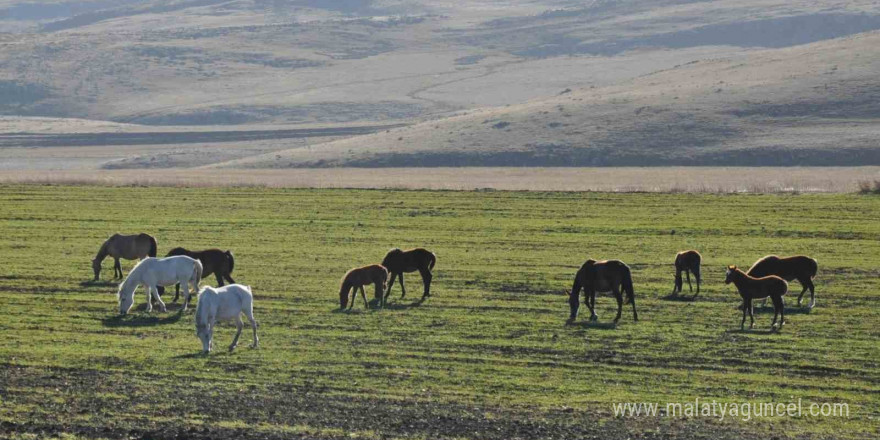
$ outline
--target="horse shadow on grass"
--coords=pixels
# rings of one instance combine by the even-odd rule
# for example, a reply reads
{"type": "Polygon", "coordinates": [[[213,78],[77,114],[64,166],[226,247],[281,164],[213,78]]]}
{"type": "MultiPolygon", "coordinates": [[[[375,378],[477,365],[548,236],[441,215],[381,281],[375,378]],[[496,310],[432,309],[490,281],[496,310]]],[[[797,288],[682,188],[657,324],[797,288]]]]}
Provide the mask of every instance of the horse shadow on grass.
{"type": "Polygon", "coordinates": [[[697,299],[697,295],[688,295],[674,294],[670,294],[665,296],[659,299],[666,301],[683,302],[693,302],[697,299]]]}
{"type": "Polygon", "coordinates": [[[590,321],[589,320],[585,321],[567,322],[566,326],[571,328],[584,329],[611,330],[617,329],[618,323],[612,322],[614,321],[608,322],[590,321]]]}
{"type": "Polygon", "coordinates": [[[386,303],[384,307],[379,307],[380,303],[378,299],[374,299],[369,301],[368,300],[369,308],[370,309],[358,308],[358,306],[362,306],[362,303],[356,304],[352,309],[344,308],[346,309],[337,308],[333,309],[332,313],[339,313],[354,314],[385,310],[405,310],[420,307],[427,299],[421,299],[415,302],[409,303],[386,303]]]}
{"type": "MultiPolygon", "coordinates": [[[[427,298],[422,298],[417,301],[409,303],[395,302],[386,302],[385,306],[381,309],[390,310],[405,310],[420,307],[425,302],[427,298]]],[[[378,307],[378,300],[375,305],[371,304],[371,307],[378,307]]]]}
{"type": "Polygon", "coordinates": [[[115,315],[108,317],[102,318],[102,326],[113,328],[124,327],[143,327],[161,325],[172,324],[182,320],[183,313],[165,313],[164,316],[133,314],[129,314],[124,316],[120,315],[115,315]]]}
{"type": "Polygon", "coordinates": [[[119,283],[114,281],[104,280],[94,281],[96,280],[89,280],[78,283],[80,287],[89,288],[97,288],[114,287],[114,288],[118,287],[119,283]]]}
{"type": "Polygon", "coordinates": [[[736,328],[727,330],[727,333],[744,334],[749,334],[753,335],[766,336],[776,334],[781,332],[781,330],[774,328],[746,328],[744,329],[736,328]]]}
{"type": "MultiPolygon", "coordinates": [[[[803,315],[811,313],[812,309],[805,307],[799,307],[795,306],[791,307],[786,306],[783,312],[787,315],[803,315]]],[[[755,315],[762,314],[772,314],[776,312],[773,306],[769,304],[765,306],[761,306],[755,305],[753,309],[755,315]]],[[[738,306],[734,308],[740,313],[742,312],[741,308],[738,306]]]]}

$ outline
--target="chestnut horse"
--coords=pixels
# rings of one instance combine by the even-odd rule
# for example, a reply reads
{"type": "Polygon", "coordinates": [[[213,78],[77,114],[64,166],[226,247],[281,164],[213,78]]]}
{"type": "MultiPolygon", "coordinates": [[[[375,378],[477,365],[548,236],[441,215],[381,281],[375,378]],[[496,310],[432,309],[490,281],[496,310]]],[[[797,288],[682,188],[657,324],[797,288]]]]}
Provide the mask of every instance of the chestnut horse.
{"type": "Polygon", "coordinates": [[[626,293],[628,302],[632,303],[634,321],[638,321],[633,289],[631,270],[626,264],[618,260],[597,261],[590,259],[585,262],[576,275],[569,299],[571,313],[568,323],[574,322],[578,314],[580,289],[585,290],[585,303],[591,312],[590,321],[596,321],[598,317],[594,310],[596,294],[598,292],[612,292],[617,300],[618,308],[614,324],[621,318],[623,302],[622,292],[626,293]]]}
{"type": "Polygon", "coordinates": [[[772,275],[759,278],[753,277],[740,270],[734,265],[730,265],[727,270],[725,284],[734,283],[738,290],[743,300],[743,315],[741,323],[741,329],[743,329],[747,311],[750,318],[750,328],[754,327],[753,306],[753,300],[770,297],[774,306],[774,316],[771,328],[775,328],[777,317],[781,315],[779,327],[780,329],[785,322],[784,313],[784,300],[783,296],[787,293],[788,283],[780,277],[772,275]]]}
{"type": "Polygon", "coordinates": [[[682,292],[683,283],[682,272],[685,272],[689,286],[690,292],[694,292],[691,284],[690,275],[693,272],[697,285],[697,290],[694,298],[700,293],[701,277],[700,270],[701,260],[701,256],[697,250],[689,250],[678,253],[675,259],[674,264],[676,271],[672,295],[682,292]]]}
{"type": "Polygon", "coordinates": [[[758,278],[773,275],[777,276],[789,282],[796,279],[802,286],[802,291],[798,297],[797,303],[800,307],[804,295],[808,288],[811,294],[810,301],[808,308],[811,309],[815,306],[815,289],[812,279],[817,275],[818,265],[815,259],[805,256],[778,257],[774,255],[770,255],[757,260],[747,272],[748,275],[758,278]]]}
{"type": "Polygon", "coordinates": [[[121,235],[117,233],[109,237],[101,246],[96,256],[92,261],[92,266],[94,274],[94,281],[98,281],[101,270],[101,263],[108,256],[114,258],[114,279],[123,277],[120,262],[120,257],[129,260],[141,259],[147,257],[156,257],[157,253],[157,243],[154,237],[144,233],[133,235],[121,235]]]}
{"type": "MultiPolygon", "coordinates": [[[[211,249],[200,251],[190,251],[181,247],[176,247],[167,253],[166,257],[171,256],[184,255],[199,260],[203,266],[203,278],[214,273],[219,287],[225,286],[224,279],[230,283],[235,284],[235,280],[230,276],[234,268],[234,258],[230,250],[224,251],[217,249],[211,249]]],[[[178,301],[180,285],[178,283],[175,287],[175,295],[173,302],[178,301]]],[[[160,289],[160,295],[164,294],[164,288],[160,289]]]]}
{"type": "Polygon", "coordinates": [[[380,302],[380,307],[384,305],[384,295],[383,295],[388,277],[388,272],[386,268],[380,265],[370,265],[349,270],[343,278],[339,293],[340,309],[344,309],[349,304],[349,311],[353,306],[359,289],[365,305],[365,308],[369,308],[366,298],[363,285],[375,284],[375,296],[380,302]],[[349,303],[349,295],[351,291],[350,306],[349,303]]]}
{"type": "Polygon", "coordinates": [[[431,272],[436,262],[436,256],[431,252],[423,248],[417,248],[404,251],[398,248],[394,248],[387,253],[382,262],[382,266],[388,269],[391,276],[385,297],[387,300],[396,277],[400,279],[400,284],[402,291],[401,300],[405,297],[405,289],[403,273],[409,273],[419,271],[423,281],[424,287],[423,300],[430,295],[430,285],[433,277],[431,272]]]}

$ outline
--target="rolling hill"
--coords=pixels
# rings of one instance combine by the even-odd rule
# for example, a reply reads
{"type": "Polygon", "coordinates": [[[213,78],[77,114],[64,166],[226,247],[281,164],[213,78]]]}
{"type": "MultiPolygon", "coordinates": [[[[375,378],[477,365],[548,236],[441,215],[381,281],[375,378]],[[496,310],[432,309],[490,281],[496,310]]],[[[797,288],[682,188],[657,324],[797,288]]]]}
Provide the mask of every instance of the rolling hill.
{"type": "MultiPolygon", "coordinates": [[[[875,2],[822,0],[817,2],[636,0],[557,1],[479,0],[464,3],[415,0],[276,1],[272,0],[106,0],[40,2],[0,0],[0,115],[4,118],[2,135],[27,134],[59,120],[54,132],[83,125],[118,127],[137,133],[217,132],[208,142],[152,145],[106,145],[106,139],[87,147],[115,149],[79,161],[84,167],[222,167],[556,165],[824,165],[877,164],[876,95],[876,33],[880,26],[880,7],[875,2]],[[315,138],[307,142],[289,141],[282,135],[253,149],[228,132],[384,125],[411,125],[365,136],[315,138]]],[[[83,147],[78,136],[68,142],[56,136],[51,147],[83,147]]],[[[5,143],[1,148],[30,148],[5,143]]]]}

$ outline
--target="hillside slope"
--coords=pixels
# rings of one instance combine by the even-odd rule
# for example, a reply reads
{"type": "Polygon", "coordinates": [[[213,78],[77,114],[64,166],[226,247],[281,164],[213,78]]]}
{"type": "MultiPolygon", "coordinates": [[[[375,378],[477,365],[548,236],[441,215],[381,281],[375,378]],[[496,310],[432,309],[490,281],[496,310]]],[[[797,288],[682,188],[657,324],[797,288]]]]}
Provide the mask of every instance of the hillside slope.
{"type": "Polygon", "coordinates": [[[565,91],[554,97],[511,106],[482,109],[394,130],[217,165],[226,167],[381,166],[534,166],[683,165],[880,165],[880,33],[874,32],[783,49],[757,50],[741,55],[694,62],[611,86],[565,91]]]}

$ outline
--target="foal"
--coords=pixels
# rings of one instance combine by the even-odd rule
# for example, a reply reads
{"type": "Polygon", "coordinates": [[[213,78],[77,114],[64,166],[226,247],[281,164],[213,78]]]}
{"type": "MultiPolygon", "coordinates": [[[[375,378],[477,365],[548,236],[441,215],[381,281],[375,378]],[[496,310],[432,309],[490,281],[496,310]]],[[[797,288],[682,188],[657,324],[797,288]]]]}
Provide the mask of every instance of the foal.
{"type": "Polygon", "coordinates": [[[676,271],[672,296],[682,292],[683,283],[682,272],[685,272],[689,286],[690,292],[694,292],[691,283],[690,274],[693,273],[697,284],[697,290],[694,298],[700,293],[701,277],[700,271],[701,261],[701,256],[697,250],[689,250],[678,253],[675,259],[674,264],[676,271]]]}
{"type": "Polygon", "coordinates": [[[744,302],[743,313],[741,324],[741,329],[743,329],[747,311],[750,318],[750,328],[754,327],[753,306],[753,300],[770,297],[774,306],[774,317],[771,325],[771,329],[775,328],[777,317],[781,315],[779,327],[781,329],[785,322],[784,313],[784,300],[783,296],[787,293],[788,284],[784,279],[773,275],[760,278],[756,278],[749,275],[739,269],[734,265],[730,265],[727,270],[725,284],[734,283],[738,290],[744,302]]]}
{"type": "Polygon", "coordinates": [[[383,295],[388,277],[388,272],[386,268],[381,265],[371,265],[349,270],[343,278],[339,293],[340,309],[344,309],[349,304],[349,311],[353,306],[359,289],[365,305],[365,308],[369,308],[366,298],[363,285],[375,284],[375,297],[380,301],[380,307],[384,306],[384,300],[385,296],[383,295]],[[349,303],[349,295],[351,291],[350,306],[349,303]]]}
{"type": "Polygon", "coordinates": [[[430,295],[430,285],[433,277],[431,272],[436,262],[436,256],[431,252],[423,248],[417,248],[404,251],[398,248],[394,248],[389,251],[383,259],[382,266],[386,267],[391,275],[386,294],[385,299],[390,295],[390,291],[394,283],[395,277],[399,278],[402,291],[401,299],[405,298],[405,290],[403,273],[409,273],[419,271],[423,281],[424,287],[423,300],[430,295]]]}

